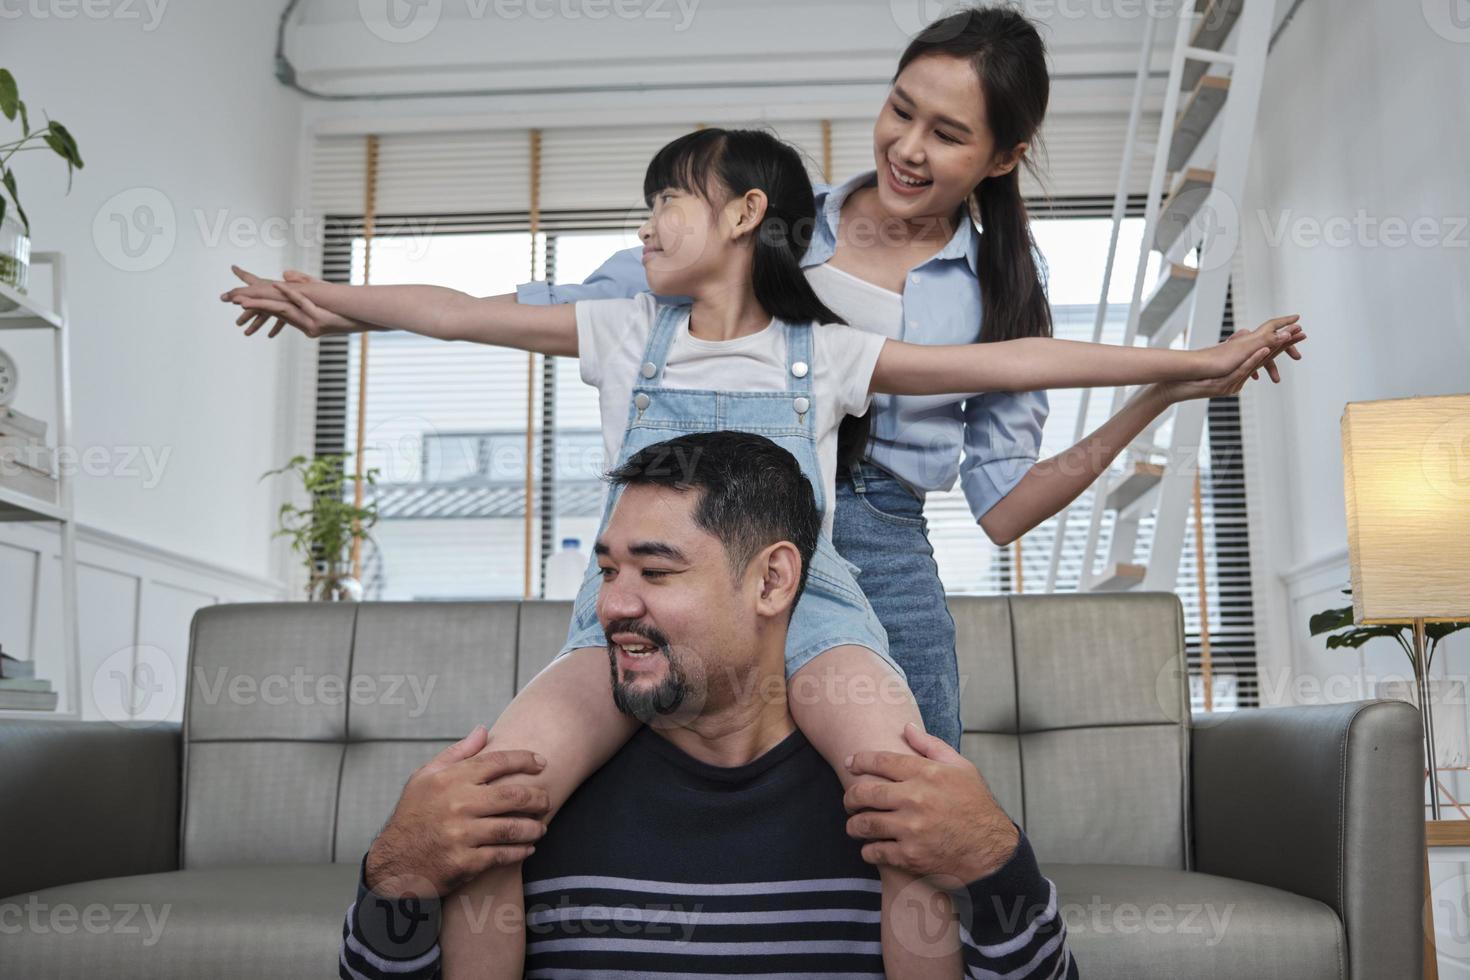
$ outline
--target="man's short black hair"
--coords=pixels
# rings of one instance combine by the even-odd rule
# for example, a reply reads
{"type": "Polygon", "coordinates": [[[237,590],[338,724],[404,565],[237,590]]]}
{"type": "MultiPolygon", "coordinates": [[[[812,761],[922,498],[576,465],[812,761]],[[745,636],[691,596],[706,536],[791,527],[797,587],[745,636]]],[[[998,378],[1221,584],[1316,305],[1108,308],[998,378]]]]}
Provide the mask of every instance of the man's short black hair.
{"type": "Polygon", "coordinates": [[[606,476],[614,487],[645,485],[703,491],[692,515],[697,525],[722,541],[733,578],[741,575],[757,552],[779,541],[790,541],[800,553],[801,567],[796,598],[803,592],[822,523],[812,487],[792,454],[764,436],[738,431],[718,431],[687,434],[644,448],[606,476]]]}

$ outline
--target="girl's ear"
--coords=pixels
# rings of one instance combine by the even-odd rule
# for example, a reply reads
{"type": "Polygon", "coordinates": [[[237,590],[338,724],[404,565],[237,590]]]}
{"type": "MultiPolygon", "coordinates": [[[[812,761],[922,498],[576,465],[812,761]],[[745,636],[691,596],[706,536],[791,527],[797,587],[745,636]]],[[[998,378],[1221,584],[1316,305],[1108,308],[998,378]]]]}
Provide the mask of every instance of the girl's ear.
{"type": "Polygon", "coordinates": [[[1024,142],[1016,144],[1008,153],[997,153],[987,177],[999,177],[1008,174],[1020,164],[1030,144],[1024,142]]]}
{"type": "Polygon", "coordinates": [[[725,210],[733,239],[739,239],[754,232],[760,225],[765,215],[769,201],[763,190],[753,188],[728,203],[725,210]]]}

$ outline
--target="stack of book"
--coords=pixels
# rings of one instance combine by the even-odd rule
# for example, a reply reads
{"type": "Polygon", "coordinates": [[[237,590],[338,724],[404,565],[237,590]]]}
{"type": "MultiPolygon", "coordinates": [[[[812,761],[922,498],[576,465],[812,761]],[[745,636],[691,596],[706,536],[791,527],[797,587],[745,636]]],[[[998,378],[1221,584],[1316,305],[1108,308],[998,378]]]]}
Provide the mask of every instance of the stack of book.
{"type": "Polygon", "coordinates": [[[20,413],[9,407],[0,407],[0,486],[54,504],[58,502],[58,481],[54,474],[55,452],[45,444],[47,423],[20,413]]]}
{"type": "Polygon", "coordinates": [[[34,662],[13,658],[0,651],[0,709],[43,710],[55,710],[58,700],[58,693],[52,690],[51,681],[34,678],[34,662]]]}

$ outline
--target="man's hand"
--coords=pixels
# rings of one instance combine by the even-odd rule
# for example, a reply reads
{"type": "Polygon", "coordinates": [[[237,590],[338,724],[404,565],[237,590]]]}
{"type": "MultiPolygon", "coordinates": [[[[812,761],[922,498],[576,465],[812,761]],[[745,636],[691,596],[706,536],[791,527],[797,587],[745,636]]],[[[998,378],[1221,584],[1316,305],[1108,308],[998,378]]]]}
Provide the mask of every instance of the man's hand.
{"type": "Polygon", "coordinates": [[[545,765],[530,751],[491,751],[485,748],[489,736],[480,725],[465,738],[442,751],[410,777],[388,822],[369,848],[365,868],[366,885],[376,893],[391,898],[445,896],[493,866],[522,862],[535,848],[527,845],[541,837],[546,827],[540,818],[551,809],[546,790],[528,785],[496,785],[493,781],[512,773],[538,773],[545,765]]]}
{"type": "Polygon", "coordinates": [[[850,836],[871,841],[862,847],[862,858],[870,863],[889,865],[916,875],[941,875],[958,879],[962,885],[990,875],[1009,860],[1020,842],[1014,823],[999,806],[976,767],[939,738],[923,733],[911,723],[904,730],[905,739],[923,758],[885,751],[856,753],[847,765],[852,774],[882,777],[854,781],[845,792],[844,805],[851,815],[846,826],[850,836]]]}

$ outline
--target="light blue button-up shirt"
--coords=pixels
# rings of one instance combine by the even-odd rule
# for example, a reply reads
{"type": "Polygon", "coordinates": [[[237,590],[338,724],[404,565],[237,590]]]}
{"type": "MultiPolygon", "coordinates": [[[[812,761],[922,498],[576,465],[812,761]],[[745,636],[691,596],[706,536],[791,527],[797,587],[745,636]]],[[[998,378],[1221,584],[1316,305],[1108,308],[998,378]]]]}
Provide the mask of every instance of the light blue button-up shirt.
{"type": "MultiPolygon", "coordinates": [[[[867,457],[919,491],[950,489],[958,476],[971,511],[977,520],[1019,482],[1037,460],[1049,404],[1045,391],[980,393],[967,396],[874,395],[867,457]]],[[[907,273],[902,294],[903,317],[900,339],[923,344],[967,344],[979,341],[982,310],[976,266],[979,236],[968,218],[939,252],[907,273]]],[[[552,285],[539,281],[518,285],[518,301],[530,304],[564,303],[585,299],[628,297],[649,290],[641,259],[641,246],[617,252],[580,285],[552,285]]],[[[853,190],[876,183],[876,171],[868,171],[836,186],[816,185],[817,218],[813,239],[801,263],[804,268],[826,263],[834,253],[842,203],[853,190]]],[[[688,302],[685,297],[659,297],[671,302],[688,302]]]]}

